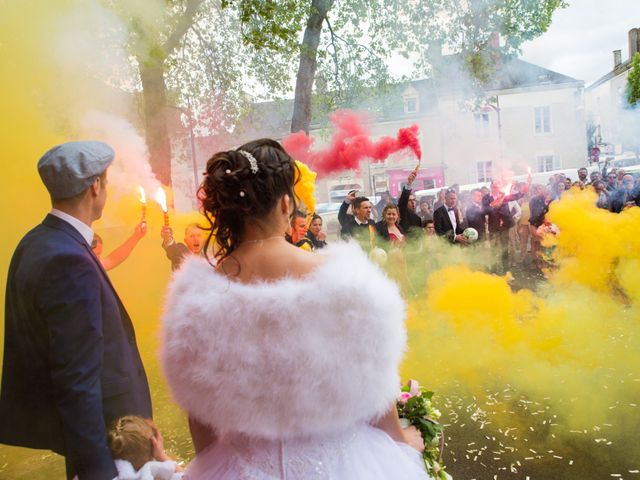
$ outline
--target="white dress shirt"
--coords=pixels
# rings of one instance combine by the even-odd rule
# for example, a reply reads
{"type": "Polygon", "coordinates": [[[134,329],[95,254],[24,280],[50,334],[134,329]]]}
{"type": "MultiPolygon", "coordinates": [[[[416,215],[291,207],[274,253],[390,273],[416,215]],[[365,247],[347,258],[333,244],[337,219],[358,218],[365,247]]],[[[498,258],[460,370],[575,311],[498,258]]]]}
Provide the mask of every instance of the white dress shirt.
{"type": "Polygon", "coordinates": [[[445,206],[445,208],[447,208],[448,215],[451,221],[451,223],[453,227],[454,236],[455,238],[457,226],[457,221],[455,213],[455,207],[450,209],[449,208],[445,206]]]}
{"type": "Polygon", "coordinates": [[[93,230],[87,225],[83,222],[76,218],[64,212],[54,208],[50,212],[51,215],[55,216],[68,223],[76,229],[90,246],[93,240],[94,234],[93,230]]]}

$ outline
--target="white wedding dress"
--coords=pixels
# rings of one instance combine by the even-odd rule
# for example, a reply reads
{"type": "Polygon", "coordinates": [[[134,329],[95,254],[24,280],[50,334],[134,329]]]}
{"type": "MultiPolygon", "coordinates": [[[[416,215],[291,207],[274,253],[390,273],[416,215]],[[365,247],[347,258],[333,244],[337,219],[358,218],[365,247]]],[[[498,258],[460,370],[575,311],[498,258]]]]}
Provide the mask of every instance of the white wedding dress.
{"type": "Polygon", "coordinates": [[[398,394],[400,383],[397,371],[405,348],[404,307],[397,286],[369,261],[363,251],[355,244],[338,244],[324,250],[325,263],[303,278],[286,278],[272,282],[241,284],[219,274],[203,259],[190,258],[172,281],[164,317],[162,361],[174,398],[193,418],[212,427],[219,434],[219,440],[196,457],[187,470],[185,479],[338,480],[428,479],[419,453],[405,444],[397,443],[370,423],[387,412],[398,394]]]}

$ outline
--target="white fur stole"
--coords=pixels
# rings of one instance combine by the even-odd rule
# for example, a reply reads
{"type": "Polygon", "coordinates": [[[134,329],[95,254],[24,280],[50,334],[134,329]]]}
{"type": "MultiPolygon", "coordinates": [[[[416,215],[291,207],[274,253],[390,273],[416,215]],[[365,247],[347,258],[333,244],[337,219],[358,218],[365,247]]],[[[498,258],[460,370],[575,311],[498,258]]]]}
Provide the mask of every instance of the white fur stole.
{"type": "Polygon", "coordinates": [[[398,367],[404,351],[406,338],[404,323],[405,307],[396,285],[383,274],[357,245],[342,243],[326,248],[326,261],[314,271],[301,278],[286,278],[271,282],[240,284],[217,273],[205,260],[194,257],[188,259],[176,275],[170,287],[163,323],[162,363],[175,399],[191,416],[212,427],[219,433],[236,432],[272,439],[329,433],[381,416],[390,408],[399,390],[398,367]]]}

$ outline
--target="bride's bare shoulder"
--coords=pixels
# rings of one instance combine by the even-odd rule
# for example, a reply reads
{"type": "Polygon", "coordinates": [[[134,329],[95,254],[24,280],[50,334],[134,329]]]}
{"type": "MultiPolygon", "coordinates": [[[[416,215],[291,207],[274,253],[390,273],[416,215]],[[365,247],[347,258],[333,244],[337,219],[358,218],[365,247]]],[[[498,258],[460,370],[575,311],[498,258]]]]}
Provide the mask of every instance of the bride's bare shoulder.
{"type": "Polygon", "coordinates": [[[217,267],[218,271],[232,277],[243,283],[248,283],[265,280],[272,281],[287,277],[302,277],[312,272],[321,266],[326,260],[324,256],[305,251],[289,244],[281,246],[247,252],[238,252],[226,259],[217,267]]]}

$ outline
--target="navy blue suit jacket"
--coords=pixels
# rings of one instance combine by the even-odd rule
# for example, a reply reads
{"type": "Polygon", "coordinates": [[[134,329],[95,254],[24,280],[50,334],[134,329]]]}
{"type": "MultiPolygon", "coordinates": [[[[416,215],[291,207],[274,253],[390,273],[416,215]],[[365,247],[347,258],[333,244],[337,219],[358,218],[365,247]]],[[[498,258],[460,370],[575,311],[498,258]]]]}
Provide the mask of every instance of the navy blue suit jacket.
{"type": "Polygon", "coordinates": [[[0,443],[35,448],[49,449],[66,456],[67,466],[81,479],[113,479],[117,473],[106,442],[106,426],[120,416],[131,414],[151,417],[151,403],[147,379],[137,347],[132,322],[101,265],[80,233],[68,223],[49,214],[43,222],[28,233],[22,240],[13,255],[8,274],[5,315],[5,343],[0,402],[0,443]]]}

